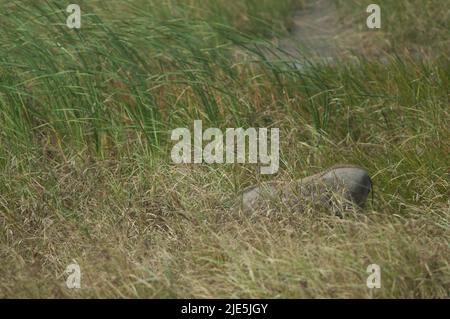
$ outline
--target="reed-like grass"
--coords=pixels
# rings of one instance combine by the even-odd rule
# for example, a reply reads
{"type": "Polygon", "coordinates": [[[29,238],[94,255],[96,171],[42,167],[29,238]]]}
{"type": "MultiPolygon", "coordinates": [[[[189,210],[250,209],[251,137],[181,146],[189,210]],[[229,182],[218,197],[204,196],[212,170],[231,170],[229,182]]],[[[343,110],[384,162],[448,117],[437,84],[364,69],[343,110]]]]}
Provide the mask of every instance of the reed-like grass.
{"type": "MultiPolygon", "coordinates": [[[[317,63],[298,69],[305,59],[278,51],[271,40],[289,32],[291,13],[302,5],[301,1],[248,0],[244,1],[124,1],[82,1],[82,29],[67,29],[65,8],[60,1],[0,1],[0,272],[0,297],[391,297],[449,297],[449,183],[450,141],[448,30],[448,7],[440,1],[402,3],[382,1],[385,28],[373,37],[385,52],[382,60],[371,56],[333,64],[317,63]],[[365,166],[373,176],[375,195],[364,212],[354,212],[343,218],[320,212],[297,213],[287,210],[273,216],[245,216],[231,208],[240,189],[268,178],[292,179],[304,177],[341,161],[365,166]],[[253,165],[172,165],[170,158],[170,130],[179,127],[191,127],[194,119],[202,119],[205,127],[279,127],[281,166],[278,176],[261,177],[253,165]],[[65,288],[63,270],[75,259],[82,268],[82,289],[75,291],[65,288]],[[369,290],[366,286],[366,266],[375,262],[382,267],[382,290],[369,290]],[[422,34],[411,36],[413,22],[419,24],[422,34]]],[[[359,12],[363,2],[339,2],[343,21],[348,14],[359,12]]],[[[354,24],[355,32],[361,32],[360,24],[354,24]]]]}

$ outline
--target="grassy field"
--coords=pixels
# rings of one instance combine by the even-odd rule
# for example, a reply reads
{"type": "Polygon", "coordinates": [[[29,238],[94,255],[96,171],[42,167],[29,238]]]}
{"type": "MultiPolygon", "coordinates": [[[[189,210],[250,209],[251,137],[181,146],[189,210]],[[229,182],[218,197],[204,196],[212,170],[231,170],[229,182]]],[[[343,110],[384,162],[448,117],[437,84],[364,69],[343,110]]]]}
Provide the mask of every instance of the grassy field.
{"type": "Polygon", "coordinates": [[[243,0],[157,0],[77,1],[82,9],[82,28],[74,31],[66,27],[66,4],[59,1],[0,1],[0,219],[0,297],[127,297],[140,298],[227,297],[272,298],[337,297],[379,298],[450,297],[450,80],[449,5],[440,0],[378,1],[382,9],[382,28],[376,31],[365,28],[366,6],[373,1],[336,1],[340,20],[345,27],[364,36],[364,43],[379,52],[332,64],[318,63],[300,70],[294,66],[299,57],[287,57],[277,51],[273,40],[290,35],[293,14],[309,1],[243,0]],[[368,168],[374,183],[374,194],[364,211],[350,211],[338,217],[323,211],[311,211],[301,214],[285,209],[270,215],[261,212],[250,216],[232,206],[241,189],[267,179],[300,179],[337,163],[354,163],[368,168]],[[170,131],[178,127],[191,127],[194,119],[202,119],[204,127],[276,127],[280,129],[280,170],[276,176],[262,176],[255,165],[174,165],[170,159],[170,131]],[[75,260],[81,267],[81,289],[66,288],[64,269],[75,260]],[[366,288],[367,265],[380,264],[383,284],[379,290],[366,288]]]}

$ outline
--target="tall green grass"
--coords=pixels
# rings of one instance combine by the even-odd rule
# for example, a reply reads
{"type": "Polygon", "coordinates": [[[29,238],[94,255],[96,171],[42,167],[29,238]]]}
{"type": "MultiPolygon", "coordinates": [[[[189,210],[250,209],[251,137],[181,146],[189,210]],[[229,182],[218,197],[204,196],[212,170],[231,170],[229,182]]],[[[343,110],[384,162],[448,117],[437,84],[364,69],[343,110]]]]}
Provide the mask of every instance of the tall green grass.
{"type": "Polygon", "coordinates": [[[101,158],[128,156],[137,152],[167,158],[170,130],[182,126],[191,126],[193,119],[202,119],[208,125],[222,127],[257,126],[278,126],[286,131],[298,129],[296,122],[310,125],[315,132],[314,139],[317,146],[327,139],[338,141],[348,138],[370,144],[376,137],[376,129],[382,129],[383,136],[401,131],[412,136],[427,134],[442,146],[449,131],[445,123],[448,104],[448,58],[445,54],[432,61],[422,61],[409,56],[392,55],[387,64],[363,59],[355,63],[340,62],[332,65],[314,64],[298,69],[295,63],[304,58],[288,56],[277,51],[270,42],[259,36],[260,17],[276,10],[273,19],[287,16],[288,3],[293,11],[293,2],[287,2],[274,9],[275,3],[267,0],[257,7],[253,1],[242,2],[255,15],[248,17],[250,31],[243,32],[235,28],[237,9],[220,1],[212,1],[203,7],[198,3],[135,1],[113,3],[110,7],[99,2],[83,3],[82,29],[74,30],[67,29],[65,8],[52,1],[28,4],[19,1],[5,4],[1,23],[4,31],[0,36],[0,87],[2,156],[4,160],[10,156],[36,151],[48,156],[64,159],[68,154],[83,152],[101,158]],[[230,17],[222,13],[229,9],[230,17]]]}
{"type": "MultiPolygon", "coordinates": [[[[230,41],[221,35],[221,30],[229,36],[242,40],[241,31],[230,31],[233,23],[221,9],[234,10],[220,1],[211,1],[203,8],[191,8],[194,4],[175,2],[130,2],[113,3],[112,8],[102,3],[80,3],[83,9],[82,28],[78,30],[69,30],[65,24],[66,17],[65,8],[56,2],[32,3],[13,2],[4,5],[1,42],[2,107],[4,111],[4,129],[9,131],[7,140],[27,148],[33,143],[35,137],[57,140],[59,145],[70,145],[76,148],[92,144],[99,153],[105,147],[125,144],[130,133],[146,140],[146,144],[155,147],[159,146],[161,137],[180,114],[190,109],[193,116],[204,116],[209,120],[218,122],[220,110],[217,100],[220,95],[228,110],[235,110],[239,107],[232,91],[226,87],[226,82],[236,87],[238,80],[236,71],[232,67],[230,41]],[[211,14],[216,18],[213,23],[208,22],[211,14]],[[118,12],[123,13],[123,19],[117,19],[118,12]]],[[[274,4],[270,2],[271,6],[267,7],[263,4],[258,7],[262,15],[267,14],[274,4]]],[[[253,10],[255,5],[254,1],[246,1],[245,8],[253,10]]],[[[259,21],[257,17],[252,17],[249,28],[259,21]]]]}
{"type": "MultiPolygon", "coordinates": [[[[65,6],[59,1],[0,1],[0,214],[2,266],[0,270],[0,296],[195,296],[300,297],[309,296],[373,296],[362,286],[352,286],[353,280],[365,279],[365,261],[384,260],[384,288],[375,295],[383,297],[448,296],[448,175],[450,129],[449,96],[450,63],[447,52],[445,10],[423,7],[385,1],[388,32],[379,34],[393,43],[384,61],[367,57],[333,63],[307,63],[303,57],[282,53],[271,43],[272,36],[283,36],[289,28],[291,12],[303,3],[299,1],[248,0],[244,1],[125,1],[80,1],[83,23],[80,30],[67,29],[65,6]],[[230,211],[228,204],[242,188],[269,177],[259,177],[254,166],[177,166],[170,164],[170,129],[191,126],[194,119],[203,119],[205,127],[280,127],[281,167],[278,178],[295,180],[338,162],[350,162],[368,167],[375,185],[375,198],[368,208],[368,217],[341,219],[314,212],[305,216],[288,213],[255,220],[230,211]],[[73,295],[62,288],[56,274],[75,256],[82,262],[89,288],[73,295]],[[401,49],[413,43],[418,46],[426,36],[410,37],[412,20],[436,36],[429,39],[437,48],[432,56],[410,56],[401,49]],[[309,290],[298,290],[299,282],[309,282],[309,290]],[[396,16],[407,20],[409,24],[396,23],[396,16]],[[429,13],[434,12],[440,16],[433,20],[429,13]]],[[[343,18],[352,10],[359,12],[363,2],[339,3],[343,18]]]]}

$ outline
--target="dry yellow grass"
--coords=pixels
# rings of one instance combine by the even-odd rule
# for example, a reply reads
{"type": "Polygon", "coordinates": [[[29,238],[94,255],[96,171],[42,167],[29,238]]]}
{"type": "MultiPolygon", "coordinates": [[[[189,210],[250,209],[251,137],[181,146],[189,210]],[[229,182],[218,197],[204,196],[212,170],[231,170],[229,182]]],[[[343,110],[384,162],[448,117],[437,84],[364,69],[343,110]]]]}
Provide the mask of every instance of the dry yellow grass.
{"type": "MultiPolygon", "coordinates": [[[[203,8],[198,1],[189,1],[189,11],[181,11],[183,1],[145,1],[149,6],[139,7],[140,2],[126,1],[123,10],[136,17],[133,24],[106,13],[103,21],[93,14],[84,19],[86,28],[78,33],[61,33],[55,7],[31,6],[0,17],[0,24],[7,26],[0,36],[0,297],[128,297],[132,298],[195,297],[246,297],[257,298],[350,297],[373,298],[450,298],[450,169],[449,60],[445,50],[436,50],[434,58],[387,55],[385,63],[365,57],[357,63],[312,66],[302,71],[279,61],[269,61],[253,53],[246,56],[253,61],[231,61],[236,46],[248,54],[258,36],[239,33],[230,26],[253,30],[270,26],[259,19],[273,17],[279,31],[287,28],[288,10],[299,2],[247,1],[247,7],[228,7],[228,2],[218,0],[203,8]],[[374,197],[363,211],[347,210],[336,216],[323,209],[309,209],[301,214],[283,206],[271,214],[245,214],[234,206],[238,193],[249,186],[271,178],[290,181],[311,175],[337,163],[351,163],[367,167],[374,184],[374,197]],[[170,159],[170,129],[187,126],[199,117],[207,126],[230,127],[280,127],[280,173],[274,177],[261,176],[257,167],[250,165],[173,165],[170,159]],[[75,261],[81,266],[81,289],[66,288],[64,268],[75,261]],[[381,289],[366,288],[368,264],[381,265],[381,289]],[[66,46],[63,51],[54,41],[66,46]],[[173,13],[178,19],[167,20],[173,13]],[[256,18],[248,14],[254,9],[256,18]]],[[[396,18],[417,19],[420,27],[434,33],[436,48],[449,48],[444,38],[446,10],[437,10],[433,20],[421,8],[394,1],[383,1],[390,9],[386,22],[394,22],[388,33],[383,33],[383,51],[424,38],[408,36],[413,26],[395,24],[396,18]],[[395,40],[395,46],[384,45],[395,40]]],[[[339,7],[346,14],[362,4],[339,7]]],[[[4,8],[12,11],[20,2],[14,1],[4,8]]]]}
{"type": "MultiPolygon", "coordinates": [[[[1,248],[2,262],[0,288],[2,297],[242,297],[363,297],[449,297],[449,204],[440,190],[449,188],[448,176],[436,174],[426,177],[426,171],[402,171],[400,163],[388,165],[373,172],[375,184],[375,197],[364,212],[348,211],[342,216],[334,216],[324,210],[309,210],[301,214],[284,209],[270,215],[258,214],[249,215],[231,208],[243,175],[250,173],[244,169],[231,170],[204,166],[176,166],[148,158],[82,163],[75,157],[65,162],[45,163],[44,159],[32,163],[28,172],[17,173],[13,163],[6,173],[9,179],[4,186],[11,193],[3,193],[1,226],[4,231],[1,248]],[[384,191],[378,186],[384,178],[401,187],[423,183],[422,192],[416,191],[414,198],[402,198],[400,193],[384,191]],[[64,268],[75,260],[81,266],[82,290],[66,289],[64,268]],[[380,264],[382,272],[382,289],[369,290],[366,286],[366,267],[373,263],[380,264]]],[[[302,164],[291,169],[299,171],[306,167],[302,164]]],[[[337,147],[328,151],[343,152],[342,147],[337,147]]],[[[289,179],[284,173],[280,178],[289,179]]]]}

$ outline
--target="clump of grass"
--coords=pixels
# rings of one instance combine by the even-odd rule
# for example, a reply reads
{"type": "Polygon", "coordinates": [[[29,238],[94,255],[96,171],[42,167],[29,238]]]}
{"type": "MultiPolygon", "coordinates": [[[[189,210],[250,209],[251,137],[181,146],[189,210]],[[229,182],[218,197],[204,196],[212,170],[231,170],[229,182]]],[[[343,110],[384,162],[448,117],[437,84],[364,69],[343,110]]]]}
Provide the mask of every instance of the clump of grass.
{"type": "MultiPolygon", "coordinates": [[[[283,32],[288,14],[299,2],[247,1],[235,4],[219,1],[125,1],[105,7],[103,2],[81,2],[84,14],[80,31],[65,28],[65,9],[52,0],[39,5],[17,1],[2,3],[0,46],[0,229],[0,297],[449,297],[449,175],[449,61],[444,49],[436,51],[433,59],[414,59],[399,52],[384,63],[365,57],[355,63],[319,64],[300,70],[295,67],[295,58],[269,58],[264,52],[272,48],[265,31],[271,20],[279,22],[276,32],[283,32]],[[281,132],[281,169],[277,179],[298,179],[341,161],[364,165],[372,174],[376,195],[364,212],[349,212],[343,219],[318,210],[302,214],[283,210],[271,216],[247,216],[231,207],[241,189],[268,177],[261,177],[254,166],[173,165],[170,160],[170,129],[192,125],[193,119],[202,119],[206,125],[221,127],[279,127],[281,132]],[[74,259],[81,265],[83,289],[74,292],[65,288],[63,270],[74,259]],[[382,267],[382,289],[372,291],[366,288],[366,267],[373,262],[382,267]]],[[[398,24],[390,34],[406,46],[408,42],[398,24]]],[[[404,12],[392,7],[394,14],[403,16],[404,12]]]]}

